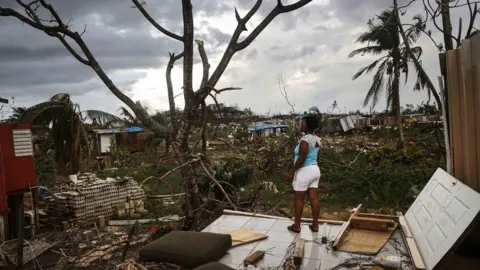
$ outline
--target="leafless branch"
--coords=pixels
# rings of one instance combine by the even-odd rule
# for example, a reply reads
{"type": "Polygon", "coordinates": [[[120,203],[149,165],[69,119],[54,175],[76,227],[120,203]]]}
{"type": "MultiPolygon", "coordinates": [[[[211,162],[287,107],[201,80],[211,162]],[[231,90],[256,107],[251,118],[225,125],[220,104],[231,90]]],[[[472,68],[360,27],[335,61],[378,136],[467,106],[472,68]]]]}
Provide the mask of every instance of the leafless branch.
{"type": "Polygon", "coordinates": [[[142,122],[153,131],[158,134],[165,134],[169,132],[168,128],[160,125],[152,119],[140,104],[133,101],[118,88],[107,75],[94,56],[82,38],[80,33],[70,30],[68,23],[66,25],[52,5],[46,3],[45,0],[36,0],[27,5],[22,0],[16,0],[18,4],[24,8],[28,18],[13,9],[0,7],[0,17],[13,17],[30,26],[45,33],[50,36],[59,39],[66,49],[82,64],[90,66],[101,80],[114,95],[132,109],[142,122]],[[50,13],[53,25],[48,25],[39,17],[37,11],[40,5],[50,13]],[[84,57],[79,54],[69,43],[66,38],[68,38],[78,45],[84,57]]]}
{"type": "Polygon", "coordinates": [[[238,210],[237,209],[236,205],[232,202],[229,196],[221,185],[213,176],[206,167],[202,160],[200,160],[200,163],[202,167],[207,175],[214,183],[219,189],[222,193],[230,205],[234,210],[238,210]]]}
{"type": "Polygon", "coordinates": [[[301,0],[289,5],[283,5],[281,0],[277,1],[277,5],[272,10],[263,20],[243,41],[239,42],[239,39],[242,32],[247,30],[246,25],[248,22],[258,10],[263,2],[263,0],[257,0],[255,4],[246,15],[242,18],[235,8],[235,16],[237,20],[237,26],[225,51],[218,65],[210,77],[205,88],[201,89],[195,93],[198,101],[204,100],[215,87],[220,78],[226,69],[230,61],[235,53],[244,49],[250,45],[258,36],[278,15],[296,10],[310,3],[313,0],[301,0]]]}
{"type": "Polygon", "coordinates": [[[204,48],[204,42],[200,40],[196,40],[196,41],[198,48],[199,53],[202,61],[203,69],[203,74],[200,89],[202,89],[206,85],[209,75],[210,64],[209,64],[207,55],[204,48]]]}
{"type": "Polygon", "coordinates": [[[291,108],[292,112],[290,113],[296,114],[294,105],[290,102],[289,97],[288,99],[287,87],[284,82],[283,78],[284,77],[280,75],[278,78],[278,87],[281,94],[285,99],[287,103],[291,108]]]}
{"type": "MultiPolygon", "coordinates": [[[[473,9],[470,1],[471,0],[467,0],[469,11],[470,16],[470,20],[468,28],[466,34],[466,38],[468,38],[471,36],[477,14],[480,13],[480,10],[477,9],[478,5],[478,2],[475,3],[473,9]]],[[[461,27],[461,24],[460,25],[461,27]]]]}
{"type": "Polygon", "coordinates": [[[184,38],[176,34],[169,31],[164,28],[153,19],[145,9],[144,6],[147,3],[143,0],[141,4],[138,0],[132,0],[136,8],[140,9],[139,10],[142,14],[157,30],[170,37],[179,41],[183,42],[184,38]]]}
{"type": "Polygon", "coordinates": [[[184,56],[183,52],[178,55],[176,55],[173,53],[169,53],[170,58],[166,69],[166,78],[167,88],[169,103],[169,108],[171,120],[172,128],[173,129],[172,136],[175,136],[178,129],[177,128],[177,121],[174,97],[173,92],[173,86],[171,77],[171,73],[175,62],[184,56]]]}

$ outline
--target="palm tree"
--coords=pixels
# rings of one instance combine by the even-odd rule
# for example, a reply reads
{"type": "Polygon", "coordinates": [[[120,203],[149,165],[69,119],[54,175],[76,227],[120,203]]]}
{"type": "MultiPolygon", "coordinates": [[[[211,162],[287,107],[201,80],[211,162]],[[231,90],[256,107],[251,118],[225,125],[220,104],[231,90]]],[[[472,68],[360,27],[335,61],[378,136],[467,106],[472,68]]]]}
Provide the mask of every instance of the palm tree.
{"type": "Polygon", "coordinates": [[[105,112],[99,111],[81,111],[79,105],[72,102],[69,94],[61,93],[54,96],[47,101],[38,104],[28,108],[19,117],[18,122],[51,127],[50,137],[52,141],[55,152],[56,161],[58,165],[69,167],[73,174],[78,173],[80,162],[80,156],[83,148],[84,152],[90,154],[91,152],[89,140],[87,133],[87,126],[83,123],[88,117],[95,122],[105,122],[120,121],[120,118],[105,112]]]}
{"type": "Polygon", "coordinates": [[[17,122],[21,115],[25,112],[26,108],[26,107],[22,106],[24,107],[12,107],[13,113],[9,118],[7,121],[8,122],[12,123],[17,122]]]}
{"type": "MultiPolygon", "coordinates": [[[[368,31],[360,35],[356,42],[364,44],[367,43],[367,46],[353,51],[350,53],[349,57],[368,54],[375,55],[381,55],[381,57],[365,67],[360,69],[353,77],[353,81],[364,74],[369,73],[376,69],[372,83],[365,98],[363,106],[367,106],[370,102],[373,108],[378,102],[380,95],[385,92],[387,103],[387,108],[395,114],[399,132],[402,149],[406,155],[406,147],[400,105],[400,78],[402,71],[405,75],[405,83],[408,79],[408,65],[412,60],[402,41],[394,12],[389,9],[376,16],[376,20],[370,20],[368,24],[368,31]]],[[[409,43],[414,43],[419,36],[418,32],[413,31],[409,31],[408,36],[409,43]]],[[[422,51],[421,47],[412,47],[412,51],[418,59],[421,57],[422,51]]],[[[418,75],[417,81],[421,86],[424,78],[418,75]]]]}

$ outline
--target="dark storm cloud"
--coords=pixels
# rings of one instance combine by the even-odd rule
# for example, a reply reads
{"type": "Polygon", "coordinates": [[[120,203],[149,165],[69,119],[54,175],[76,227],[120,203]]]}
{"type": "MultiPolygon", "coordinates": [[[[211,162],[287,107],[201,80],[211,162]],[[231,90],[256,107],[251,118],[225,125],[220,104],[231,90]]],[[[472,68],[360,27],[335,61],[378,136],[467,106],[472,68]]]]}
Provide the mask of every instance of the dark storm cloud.
{"type": "MultiPolygon", "coordinates": [[[[144,18],[137,9],[132,8],[133,4],[130,0],[87,0],[77,1],[51,0],[47,2],[52,4],[65,21],[72,19],[73,30],[83,31],[84,25],[88,26],[83,38],[103,68],[108,72],[119,70],[154,68],[163,67],[166,63],[169,51],[176,52],[181,51],[181,43],[166,37],[155,38],[151,36],[150,30],[156,31],[144,18]]],[[[55,84],[55,91],[65,91],[57,87],[67,87],[69,92],[74,95],[88,92],[87,88],[94,86],[86,81],[95,77],[94,72],[88,67],[83,65],[73,58],[60,42],[26,25],[22,25],[17,19],[0,17],[0,32],[3,36],[0,40],[0,94],[12,93],[18,95],[36,95],[44,93],[44,86],[49,89],[55,84]],[[69,87],[71,83],[83,85],[80,87],[69,87]]],[[[171,31],[181,35],[183,30],[182,21],[181,2],[174,0],[164,0],[159,3],[152,1],[148,1],[145,7],[154,18],[163,26],[171,31]]],[[[194,11],[209,16],[219,15],[232,7],[216,1],[193,0],[194,11]]],[[[217,46],[228,42],[229,36],[217,29],[208,27],[208,39],[217,46]]],[[[5,7],[11,7],[21,11],[12,1],[0,0],[0,6],[5,7]]]]}

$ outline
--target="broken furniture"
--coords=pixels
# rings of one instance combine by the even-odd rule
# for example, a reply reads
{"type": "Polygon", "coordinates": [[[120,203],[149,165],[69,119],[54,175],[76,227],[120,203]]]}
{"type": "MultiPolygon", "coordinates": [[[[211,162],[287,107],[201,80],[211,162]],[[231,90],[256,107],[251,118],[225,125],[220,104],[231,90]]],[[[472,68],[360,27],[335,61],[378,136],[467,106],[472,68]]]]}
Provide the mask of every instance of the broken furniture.
{"type": "Polygon", "coordinates": [[[480,208],[480,194],[439,168],[434,174],[403,217],[400,212],[395,216],[367,214],[359,213],[361,205],[355,208],[349,220],[344,225],[335,238],[333,246],[335,249],[350,252],[357,252],[373,254],[382,247],[399,224],[410,255],[416,269],[425,269],[430,270],[439,265],[465,238],[469,231],[475,224],[479,218],[480,208]]]}
{"type": "Polygon", "coordinates": [[[147,262],[166,262],[190,268],[195,268],[208,263],[216,261],[223,257],[232,246],[232,237],[227,234],[222,234],[202,232],[182,231],[174,231],[152,242],[139,250],[140,261],[147,262]]]}
{"type": "Polygon", "coordinates": [[[342,227],[342,228],[333,241],[333,248],[340,251],[373,255],[378,253],[391,237],[398,225],[398,216],[359,213],[361,206],[361,204],[352,210],[352,213],[349,219],[342,227]]]}
{"type": "Polygon", "coordinates": [[[234,269],[230,267],[220,263],[216,262],[212,262],[207,264],[206,264],[196,268],[193,270],[232,270],[234,269]]]}

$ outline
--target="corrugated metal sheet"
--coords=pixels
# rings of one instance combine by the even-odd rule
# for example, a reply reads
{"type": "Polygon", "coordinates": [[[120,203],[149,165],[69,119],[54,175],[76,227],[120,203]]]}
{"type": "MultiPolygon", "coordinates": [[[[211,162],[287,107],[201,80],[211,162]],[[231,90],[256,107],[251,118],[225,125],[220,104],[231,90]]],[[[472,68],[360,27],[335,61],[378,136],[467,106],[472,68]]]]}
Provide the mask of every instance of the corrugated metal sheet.
{"type": "Polygon", "coordinates": [[[33,147],[31,130],[27,129],[17,129],[13,131],[14,152],[16,157],[33,156],[33,147]]]}

